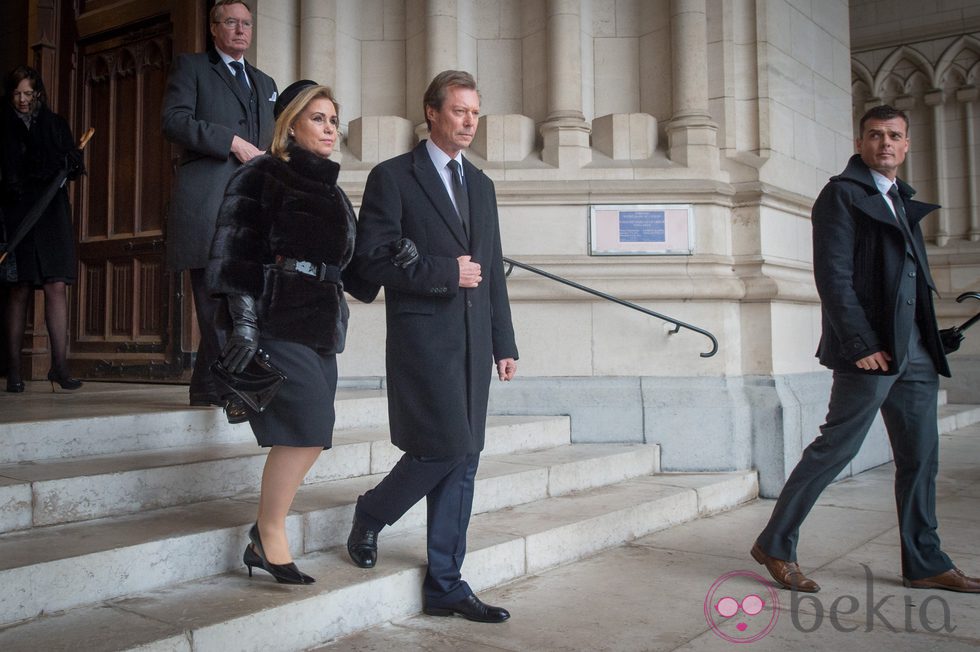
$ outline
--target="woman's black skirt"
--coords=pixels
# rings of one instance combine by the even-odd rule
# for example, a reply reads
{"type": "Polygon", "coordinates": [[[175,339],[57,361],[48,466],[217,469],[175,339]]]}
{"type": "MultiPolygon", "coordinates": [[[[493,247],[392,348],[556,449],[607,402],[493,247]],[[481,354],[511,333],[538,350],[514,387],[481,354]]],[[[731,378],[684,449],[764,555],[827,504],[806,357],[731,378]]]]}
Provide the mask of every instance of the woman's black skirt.
{"type": "Polygon", "coordinates": [[[270,404],[262,413],[251,412],[249,421],[259,445],[265,447],[276,445],[299,447],[331,447],[335,415],[334,405],[338,375],[335,355],[320,355],[307,346],[281,340],[262,339],[259,345],[269,354],[271,364],[281,370],[287,378],[270,404]]]}

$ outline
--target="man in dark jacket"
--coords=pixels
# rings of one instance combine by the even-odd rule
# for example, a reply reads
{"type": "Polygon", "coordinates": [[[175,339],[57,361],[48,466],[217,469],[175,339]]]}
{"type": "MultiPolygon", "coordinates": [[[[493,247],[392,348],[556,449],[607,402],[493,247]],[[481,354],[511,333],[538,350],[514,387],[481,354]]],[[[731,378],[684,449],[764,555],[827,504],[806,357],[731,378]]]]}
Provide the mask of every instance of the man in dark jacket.
{"type": "Polygon", "coordinates": [[[423,588],[425,613],[432,615],[458,615],[484,622],[502,622],[510,616],[504,609],[483,604],[460,578],[479,456],[483,447],[489,385],[494,364],[501,381],[515,376],[517,353],[504,275],[494,186],[488,177],[461,156],[477,129],[480,99],[473,76],[461,71],[444,71],[432,81],[422,102],[431,135],[411,152],[377,165],[367,179],[356,239],[355,268],[365,280],[384,286],[387,321],[386,371],[391,439],[405,454],[377,487],[359,498],[347,550],[356,564],[367,569],[376,563],[378,531],[397,520],[424,496],[428,506],[428,568],[423,588]]]}
{"type": "Polygon", "coordinates": [[[210,28],[216,49],[201,53],[177,56],[171,69],[162,109],[162,128],[166,137],[181,148],[167,226],[167,254],[169,267],[174,270],[189,270],[201,339],[190,387],[190,405],[220,404],[209,370],[222,346],[214,324],[217,302],[208,295],[204,277],[219,207],[231,174],[242,164],[262,153],[271,143],[274,124],[273,111],[277,90],[273,80],[243,59],[253,34],[253,19],[249,6],[240,0],[218,0],[210,14],[210,28]]]}
{"type": "Polygon", "coordinates": [[[937,396],[939,374],[950,376],[937,325],[932,296],[935,287],[929,271],[920,221],[937,206],[911,200],[914,190],[896,176],[909,148],[907,115],[891,107],[882,105],[869,110],[861,119],[856,152],[841,175],[833,177],[820,194],[812,210],[814,275],[822,309],[822,335],[817,354],[822,364],[834,371],[828,414],[820,435],[809,445],[781,491],[769,522],[750,552],[781,586],[803,592],[817,592],[820,586],[801,572],[795,556],[800,526],[821,493],[857,453],[879,409],[891,442],[896,468],[895,486],[901,544],[904,586],[980,593],[980,580],[964,575],[940,548],[935,510],[935,481],[938,468],[937,396]]]}

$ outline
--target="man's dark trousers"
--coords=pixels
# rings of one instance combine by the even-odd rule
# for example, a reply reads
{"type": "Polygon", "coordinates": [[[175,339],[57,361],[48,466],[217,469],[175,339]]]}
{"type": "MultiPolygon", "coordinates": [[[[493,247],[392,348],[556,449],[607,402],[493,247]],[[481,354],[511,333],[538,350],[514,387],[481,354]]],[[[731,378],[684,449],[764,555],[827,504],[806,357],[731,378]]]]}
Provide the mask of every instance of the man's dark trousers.
{"type": "Polygon", "coordinates": [[[472,507],[476,472],[479,464],[479,452],[458,458],[440,458],[418,457],[405,454],[379,484],[360,498],[356,507],[358,519],[376,531],[395,522],[424,496],[427,501],[427,546],[428,566],[423,591],[426,607],[447,607],[472,594],[471,588],[461,578],[461,568],[466,550],[466,535],[472,507]]]}
{"type": "Polygon", "coordinates": [[[800,526],[822,492],[857,454],[880,408],[889,437],[896,466],[895,489],[901,541],[903,577],[913,580],[934,576],[953,568],[952,562],[940,549],[935,511],[935,480],[938,468],[937,396],[939,381],[932,358],[922,344],[918,329],[913,327],[907,356],[898,374],[889,376],[836,371],[834,375],[827,421],[821,428],[821,434],[807,448],[782,490],[768,524],[758,539],[760,546],[772,557],[795,562],[800,526]]]}
{"type": "Polygon", "coordinates": [[[216,361],[223,345],[223,338],[217,327],[215,322],[219,301],[210,296],[206,286],[204,269],[190,269],[190,278],[200,335],[200,342],[196,356],[189,389],[190,396],[192,401],[214,400],[220,398],[210,370],[211,364],[216,361]]]}

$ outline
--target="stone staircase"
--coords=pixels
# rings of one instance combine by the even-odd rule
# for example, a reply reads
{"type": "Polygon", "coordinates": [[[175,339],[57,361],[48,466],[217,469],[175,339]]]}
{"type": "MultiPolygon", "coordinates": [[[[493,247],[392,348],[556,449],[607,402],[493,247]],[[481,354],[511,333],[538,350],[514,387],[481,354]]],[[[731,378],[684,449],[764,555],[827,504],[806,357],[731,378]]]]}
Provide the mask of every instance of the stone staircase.
{"type": "MultiPolygon", "coordinates": [[[[378,390],[343,390],[339,393],[334,447],[322,455],[299,493],[287,523],[293,553],[302,569],[318,579],[305,588],[280,585],[260,570],[250,579],[240,559],[254,515],[265,452],[256,446],[248,426],[229,426],[217,410],[183,407],[186,388],[90,384],[81,392],[53,397],[33,387],[25,394],[0,399],[0,650],[302,650],[360,629],[420,612],[424,560],[424,503],[382,534],[378,568],[363,571],[349,562],[344,547],[356,497],[375,484],[401,455],[388,441],[385,396],[378,390]]],[[[755,472],[716,474],[660,474],[657,445],[570,444],[568,417],[491,417],[477,485],[464,576],[477,591],[575,560],[661,528],[727,509],[757,496],[755,472]]]]}
{"type": "MultiPolygon", "coordinates": [[[[424,568],[424,505],[420,504],[381,536],[379,567],[365,571],[350,564],[343,546],[357,495],[375,484],[401,455],[387,440],[385,395],[378,390],[342,390],[338,397],[335,445],[320,458],[301,489],[286,524],[299,566],[319,580],[313,586],[281,586],[260,570],[250,579],[240,559],[254,515],[265,452],[257,447],[247,426],[229,426],[217,410],[183,407],[186,388],[88,384],[86,391],[52,397],[33,388],[20,396],[0,396],[0,650],[303,650],[367,627],[409,616],[421,610],[420,584],[424,568]]],[[[755,472],[707,474],[660,474],[657,445],[571,444],[568,417],[531,417],[491,417],[476,490],[465,575],[474,590],[480,591],[613,547],[656,530],[731,508],[758,495],[755,472]]],[[[980,406],[950,405],[940,392],[940,432],[980,422],[980,406]]]]}

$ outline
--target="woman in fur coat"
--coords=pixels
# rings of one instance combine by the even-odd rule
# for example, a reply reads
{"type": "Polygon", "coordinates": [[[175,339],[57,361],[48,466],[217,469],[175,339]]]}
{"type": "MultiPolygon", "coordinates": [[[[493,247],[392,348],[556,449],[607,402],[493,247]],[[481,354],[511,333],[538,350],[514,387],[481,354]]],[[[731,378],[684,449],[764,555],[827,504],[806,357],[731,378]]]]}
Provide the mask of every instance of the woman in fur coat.
{"type": "Polygon", "coordinates": [[[261,447],[270,447],[263,475],[258,512],[243,559],[251,574],[253,566],[265,569],[281,583],[308,584],[315,581],[292,563],[284,523],[296,492],[321,451],[331,447],[337,379],[336,355],[343,350],[348,316],[342,274],[353,254],[356,225],[353,209],[337,183],[339,164],[328,159],[339,137],[338,106],[329,88],[305,80],[284,90],[279,107],[288,103],[277,118],[271,151],[243,165],[230,179],[219,214],[206,274],[210,292],[224,301],[227,311],[219,311],[219,325],[224,326],[227,340],[218,363],[233,373],[241,373],[260,347],[269,354],[272,363],[288,377],[265,411],[259,413],[240,405],[229,407],[229,420],[236,418],[235,410],[243,410],[261,447]]]}

